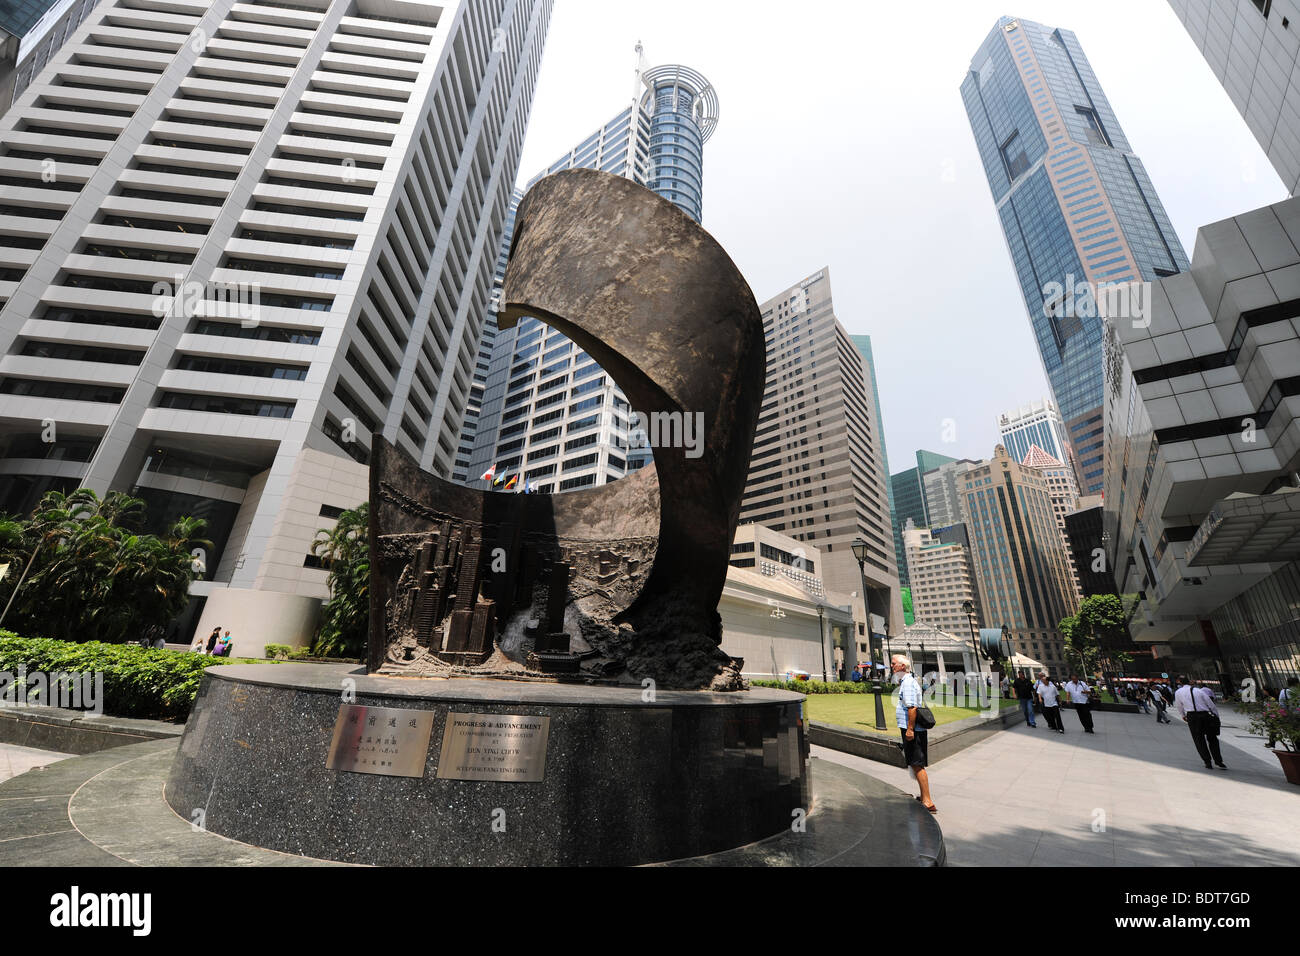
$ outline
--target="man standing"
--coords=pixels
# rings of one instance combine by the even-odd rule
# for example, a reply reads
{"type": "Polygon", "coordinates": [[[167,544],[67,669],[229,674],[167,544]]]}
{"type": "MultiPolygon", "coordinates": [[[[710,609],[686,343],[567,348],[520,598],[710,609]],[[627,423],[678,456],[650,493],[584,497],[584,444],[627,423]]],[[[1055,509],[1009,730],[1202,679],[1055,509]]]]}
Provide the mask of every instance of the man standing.
{"type": "Polygon", "coordinates": [[[1092,692],[1088,685],[1076,674],[1065,686],[1065,690],[1070,700],[1074,705],[1085,733],[1094,734],[1092,715],[1090,711],[1090,700],[1092,692]]]}
{"type": "Polygon", "coordinates": [[[904,655],[896,654],[891,657],[891,670],[894,675],[901,675],[896,710],[896,722],[901,734],[905,761],[919,784],[920,794],[917,799],[933,814],[938,810],[931,798],[926,767],[928,763],[928,731],[916,727],[917,708],[923,705],[923,693],[919,682],[911,672],[910,660],[904,655]]]}
{"type": "Polygon", "coordinates": [[[1050,729],[1064,734],[1058,699],[1059,689],[1055,683],[1051,681],[1046,671],[1042,671],[1039,675],[1039,679],[1034,689],[1050,729]]]}
{"type": "Polygon", "coordinates": [[[1206,769],[1211,769],[1211,759],[1221,769],[1228,769],[1223,762],[1218,739],[1221,725],[1219,714],[1210,690],[1191,685],[1186,674],[1178,677],[1179,688],[1175,694],[1175,703],[1182,717],[1189,727],[1194,743],[1206,769]]]}
{"type": "Polygon", "coordinates": [[[1032,728],[1036,728],[1033,687],[1025,671],[1021,670],[1013,686],[1021,710],[1028,725],[1032,728]]]}

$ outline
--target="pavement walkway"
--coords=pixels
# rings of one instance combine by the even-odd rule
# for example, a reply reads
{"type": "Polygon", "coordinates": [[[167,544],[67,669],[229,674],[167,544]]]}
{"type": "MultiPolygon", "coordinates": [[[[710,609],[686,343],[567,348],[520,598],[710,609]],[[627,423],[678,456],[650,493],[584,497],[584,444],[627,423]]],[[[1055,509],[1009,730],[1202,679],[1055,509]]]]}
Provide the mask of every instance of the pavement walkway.
{"type": "Polygon", "coordinates": [[[47,766],[60,760],[67,759],[72,755],[9,744],[0,744],[0,783],[34,768],[47,766]]]}
{"type": "MultiPolygon", "coordinates": [[[[1063,711],[1066,735],[1050,732],[1040,715],[1037,729],[1018,723],[930,767],[930,782],[951,866],[1300,866],[1300,787],[1286,783],[1278,759],[1264,747],[1264,739],[1249,735],[1246,718],[1224,707],[1221,743],[1227,770],[1205,770],[1185,725],[1172,710],[1173,724],[1157,725],[1154,715],[1095,713],[1095,735],[1083,734],[1076,713],[1063,711]]],[[[915,795],[918,790],[908,771],[815,746],[813,755],[859,770],[915,795]]]]}

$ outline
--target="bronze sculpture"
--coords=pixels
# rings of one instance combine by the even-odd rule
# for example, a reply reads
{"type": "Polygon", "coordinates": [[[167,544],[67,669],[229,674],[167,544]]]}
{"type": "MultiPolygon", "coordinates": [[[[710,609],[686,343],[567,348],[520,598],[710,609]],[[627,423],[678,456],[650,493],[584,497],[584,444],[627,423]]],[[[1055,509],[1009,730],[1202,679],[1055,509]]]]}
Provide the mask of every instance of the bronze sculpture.
{"type": "Polygon", "coordinates": [[[674,422],[703,415],[702,447],[654,447],[654,464],[602,487],[553,495],[497,493],[468,488],[420,471],[413,459],[378,437],[371,470],[371,619],[369,671],[387,674],[540,677],[626,682],[650,679],[661,689],[741,689],[740,664],[720,651],[719,605],[765,385],[766,357],[761,317],[752,293],[732,261],[708,233],[675,206],[626,179],[590,170],[570,170],[539,181],[520,204],[498,325],[506,329],[530,315],[560,330],[597,361],[624,391],[633,410],[674,422]]]}

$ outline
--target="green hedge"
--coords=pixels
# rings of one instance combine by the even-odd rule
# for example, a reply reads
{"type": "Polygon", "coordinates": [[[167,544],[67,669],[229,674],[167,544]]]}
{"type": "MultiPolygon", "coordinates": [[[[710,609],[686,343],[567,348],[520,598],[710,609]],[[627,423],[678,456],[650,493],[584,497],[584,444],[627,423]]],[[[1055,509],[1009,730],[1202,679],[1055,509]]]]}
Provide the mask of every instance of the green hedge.
{"type": "Polygon", "coordinates": [[[105,713],[123,717],[183,721],[188,715],[196,697],[203,672],[207,667],[235,663],[261,663],[249,660],[217,658],[204,655],[97,642],[73,643],[59,640],[21,638],[8,631],[0,631],[0,670],[16,674],[20,665],[25,665],[28,672],[103,672],[103,707],[105,713]]]}
{"type": "MultiPolygon", "coordinates": [[[[872,685],[871,681],[853,682],[826,682],[814,680],[804,681],[750,680],[752,686],[781,689],[804,694],[857,694],[872,693],[872,685]]],[[[882,686],[882,692],[889,695],[894,690],[891,684],[885,682],[882,686]]]]}

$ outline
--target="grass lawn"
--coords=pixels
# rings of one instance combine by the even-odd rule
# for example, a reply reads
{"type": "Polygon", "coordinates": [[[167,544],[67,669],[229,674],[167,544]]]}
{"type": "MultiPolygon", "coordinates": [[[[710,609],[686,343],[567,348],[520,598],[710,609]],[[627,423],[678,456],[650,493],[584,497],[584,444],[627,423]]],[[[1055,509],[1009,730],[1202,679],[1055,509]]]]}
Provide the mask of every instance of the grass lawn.
{"type": "MultiPolygon", "coordinates": [[[[874,694],[819,694],[809,695],[804,702],[804,714],[807,719],[860,731],[875,732],[874,694]]],[[[931,704],[931,709],[936,717],[937,726],[967,718],[982,712],[978,709],[940,706],[931,704]]],[[[895,700],[887,695],[882,695],[887,733],[895,738],[899,732],[895,718],[895,700]]],[[[1015,708],[1017,701],[1003,699],[999,701],[1002,708],[1015,708]]]]}

